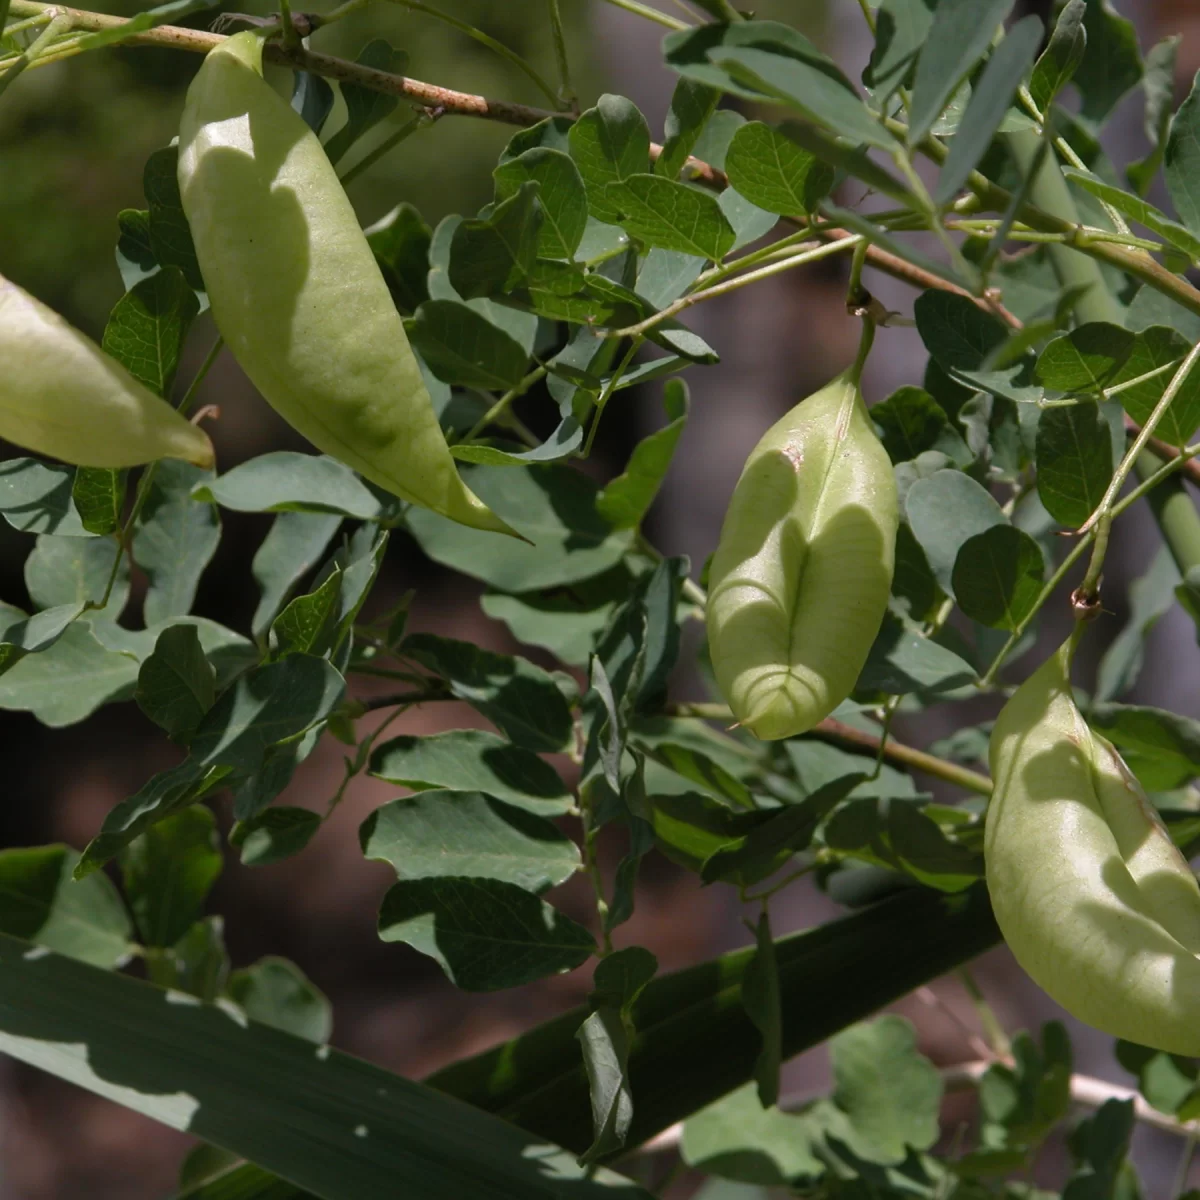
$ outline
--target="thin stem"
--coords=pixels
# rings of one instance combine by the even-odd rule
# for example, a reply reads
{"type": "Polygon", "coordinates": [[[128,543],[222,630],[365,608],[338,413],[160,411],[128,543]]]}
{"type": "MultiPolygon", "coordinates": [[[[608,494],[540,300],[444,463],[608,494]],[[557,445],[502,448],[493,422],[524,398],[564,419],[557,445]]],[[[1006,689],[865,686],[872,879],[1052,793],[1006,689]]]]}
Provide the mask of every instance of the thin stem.
{"type": "Polygon", "coordinates": [[[602,416],[609,400],[643,342],[643,338],[635,337],[625,355],[608,381],[597,400],[595,415],[589,428],[585,445],[579,456],[586,459],[590,455],[602,416]]]}
{"type": "Polygon", "coordinates": [[[549,373],[545,366],[539,366],[530,372],[516,385],[502,396],[474,425],[463,440],[468,443],[479,437],[486,428],[499,419],[516,400],[549,373]]]}
{"type": "Polygon", "coordinates": [[[569,62],[559,0],[547,0],[554,49],[560,84],[558,96],[560,103],[569,109],[578,110],[577,97],[572,85],[569,62]]]}
{"type": "Polygon", "coordinates": [[[0,95],[4,92],[28,67],[39,59],[57,36],[73,28],[69,16],[61,15],[51,19],[46,27],[29,46],[0,76],[0,95]]]}
{"type": "Polygon", "coordinates": [[[1001,1058],[1008,1059],[1011,1054],[1011,1045],[1004,1029],[974,978],[966,968],[960,968],[956,973],[969,996],[991,1048],[1001,1058]]]}
{"type": "MultiPolygon", "coordinates": [[[[130,548],[135,524],[149,497],[150,491],[158,466],[158,459],[148,464],[139,480],[132,509],[117,536],[118,550],[101,601],[93,607],[102,609],[107,606],[113,590],[124,551],[130,548]]],[[[222,337],[218,335],[179,403],[176,411],[185,416],[192,405],[197,391],[220,352],[224,344],[222,337]]]]}
{"type": "MultiPolygon", "coordinates": [[[[992,781],[986,776],[889,738],[884,747],[884,757],[978,794],[989,796],[992,790],[992,781]]],[[[813,735],[878,753],[883,742],[881,738],[843,723],[833,718],[826,718],[811,730],[813,735]]],[[[734,716],[728,707],[721,704],[699,703],[678,703],[667,706],[668,714],[679,717],[731,722],[734,716]]]]}
{"type": "Polygon", "coordinates": [[[389,0],[401,7],[428,15],[447,24],[491,50],[523,72],[557,108],[560,98],[551,86],[533,66],[514,50],[467,22],[417,0],[389,0]]]}
{"type": "Polygon", "coordinates": [[[876,19],[874,14],[870,7],[869,0],[858,0],[863,17],[871,34],[875,36],[876,30],[876,19]]]}
{"type": "Polygon", "coordinates": [[[1112,507],[1132,469],[1135,461],[1153,434],[1157,425],[1181,389],[1200,355],[1200,341],[1186,355],[1123,459],[1098,507],[1081,529],[1086,530],[1101,519],[1112,507]]]}
{"type": "Polygon", "coordinates": [[[1200,1135],[1200,1128],[1192,1121],[1187,1127],[1187,1131],[1169,1196],[1178,1197],[1184,1194],[1198,1139],[1200,1135]]]}
{"type": "Polygon", "coordinates": [[[686,30],[694,27],[689,23],[682,21],[636,0],[606,0],[612,5],[673,30],[686,30]]]}
{"type": "Polygon", "coordinates": [[[748,285],[800,266],[826,258],[853,248],[864,240],[860,235],[852,234],[839,241],[828,242],[759,268],[741,276],[727,280],[684,297],[642,321],[624,329],[607,332],[605,337],[616,338],[642,335],[648,330],[694,305],[732,292],[748,285]]]}
{"type": "Polygon", "coordinates": [[[429,118],[423,113],[419,113],[406,122],[341,176],[341,184],[346,187],[398,145],[409,137],[424,124],[429,124],[429,118]]]}

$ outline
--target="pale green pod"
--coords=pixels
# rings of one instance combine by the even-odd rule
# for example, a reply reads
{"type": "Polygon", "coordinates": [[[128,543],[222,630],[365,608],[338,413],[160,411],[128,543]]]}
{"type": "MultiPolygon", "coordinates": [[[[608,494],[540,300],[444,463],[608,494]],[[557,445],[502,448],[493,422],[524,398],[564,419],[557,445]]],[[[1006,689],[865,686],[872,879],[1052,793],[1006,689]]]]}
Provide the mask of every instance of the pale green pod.
{"type": "Polygon", "coordinates": [[[1181,1055],[1200,1055],[1200,886],[1152,806],[1112,744],[1090,730],[1072,698],[1069,680],[1070,643],[1066,644],[1019,688],[1001,713],[991,736],[990,761],[995,785],[986,820],[985,851],[987,882],[997,921],[1018,962],[1053,999],[1078,1018],[1111,1035],[1181,1055]]]}
{"type": "Polygon", "coordinates": [[[209,468],[215,459],[209,437],[141,383],[96,344],[27,292],[0,276],[0,436],[24,448],[80,466],[123,469],[163,458],[176,458],[209,468]]]}
{"type": "Polygon", "coordinates": [[[179,179],[182,200],[216,323],[239,364],[274,409],[315,446],[401,498],[482,530],[513,532],[461,482],[397,310],[349,200],[315,133],[262,78],[262,41],[249,32],[225,40],[207,56],[188,91],[179,138],[179,179]]]}
{"type": "Polygon", "coordinates": [[[855,371],[847,371],[793,409],[766,433],[749,457],[734,491],[711,566],[707,619],[709,650],[718,685],[738,722],[761,739],[778,739],[805,733],[827,716],[852,691],[885,614],[892,579],[898,518],[896,489],[890,459],[873,431],[855,371]]]}

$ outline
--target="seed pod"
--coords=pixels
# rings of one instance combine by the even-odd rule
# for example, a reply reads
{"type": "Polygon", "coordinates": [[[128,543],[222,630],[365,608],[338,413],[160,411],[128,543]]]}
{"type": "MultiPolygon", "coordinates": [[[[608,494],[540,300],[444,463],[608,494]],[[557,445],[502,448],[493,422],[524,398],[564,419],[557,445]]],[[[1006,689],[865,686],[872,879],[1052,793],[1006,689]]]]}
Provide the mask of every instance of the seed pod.
{"type": "Polygon", "coordinates": [[[898,517],[893,468],[869,421],[856,372],[847,371],[793,409],[764,435],[749,457],[734,491],[711,567],[707,622],[709,647],[718,685],[739,723],[762,739],[780,739],[806,732],[828,715],[852,690],[883,619],[891,584],[898,517]]]}
{"type": "Polygon", "coordinates": [[[1112,744],[1089,728],[1073,700],[1069,680],[1071,645],[1067,643],[1020,687],[1002,711],[991,736],[990,761],[995,785],[986,820],[985,851],[987,881],[997,921],[1018,962],[1053,999],[1080,1019],[1111,1035],[1181,1055],[1200,1053],[1200,887],[1147,797],[1112,744]]]}
{"type": "Polygon", "coordinates": [[[401,319],[353,209],[316,135],[262,77],[262,41],[249,31],[231,37],[210,52],[189,89],[180,128],[179,175],[181,195],[215,320],[232,353],[266,400],[311,443],[393,494],[470,526],[512,533],[462,482],[440,428],[401,319]]]}
{"type": "Polygon", "coordinates": [[[111,468],[131,467],[165,457],[178,458],[206,468],[214,464],[213,448],[206,434],[134,378],[127,370],[52,310],[15,285],[0,276],[0,436],[24,448],[80,466],[111,468]]]}

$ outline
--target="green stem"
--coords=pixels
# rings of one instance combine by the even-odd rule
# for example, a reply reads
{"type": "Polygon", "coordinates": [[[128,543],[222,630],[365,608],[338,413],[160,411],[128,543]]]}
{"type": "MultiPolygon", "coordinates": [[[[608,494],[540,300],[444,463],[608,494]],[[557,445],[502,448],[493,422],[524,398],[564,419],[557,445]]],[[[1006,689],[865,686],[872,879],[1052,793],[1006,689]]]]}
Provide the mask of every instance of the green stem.
{"type": "Polygon", "coordinates": [[[434,17],[483,45],[522,71],[557,108],[560,98],[551,86],[531,64],[509,47],[472,25],[438,9],[415,0],[391,0],[391,2],[404,8],[434,17]]]}
{"type": "Polygon", "coordinates": [[[547,0],[555,56],[560,81],[559,100],[566,108],[577,111],[577,97],[572,85],[570,70],[559,0],[547,0]]]}
{"type": "MultiPolygon", "coordinates": [[[[987,776],[891,739],[887,741],[832,718],[826,718],[810,731],[815,735],[877,753],[882,745],[885,758],[978,794],[988,796],[992,790],[992,782],[987,776]]],[[[667,706],[667,712],[676,717],[728,722],[733,721],[733,714],[726,705],[712,703],[678,703],[667,706]]]]}
{"type": "Polygon", "coordinates": [[[966,968],[961,968],[956,972],[971,1000],[988,1042],[994,1052],[1002,1059],[1008,1059],[1011,1055],[1011,1047],[1006,1032],[974,978],[966,968]]]}
{"type": "Polygon", "coordinates": [[[586,459],[590,456],[599,425],[608,402],[643,342],[642,337],[634,337],[629,348],[598,397],[595,414],[589,429],[585,445],[579,456],[586,459]]]}
{"type": "Polygon", "coordinates": [[[637,0],[606,0],[612,5],[673,30],[685,30],[695,27],[689,23],[673,17],[637,0]]]}
{"type": "Polygon", "coordinates": [[[424,124],[429,124],[429,118],[423,113],[419,113],[401,126],[341,176],[342,187],[346,187],[398,145],[409,137],[424,124]]]}
{"type": "Polygon", "coordinates": [[[463,440],[468,443],[480,436],[487,427],[502,417],[515,400],[527,393],[529,389],[547,375],[548,369],[544,366],[539,366],[531,371],[516,385],[502,396],[474,425],[463,440]]]}
{"type": "Polygon", "coordinates": [[[849,237],[826,243],[814,248],[800,252],[737,277],[691,293],[642,321],[627,328],[606,333],[605,337],[616,338],[637,336],[694,305],[732,292],[748,285],[791,269],[841,253],[856,246],[865,239],[856,234],[849,237]]]}
{"type": "Polygon", "coordinates": [[[0,95],[32,64],[41,57],[56,37],[72,28],[70,18],[63,16],[53,17],[46,27],[30,45],[0,76],[0,95]]]}
{"type": "MultiPolygon", "coordinates": [[[[107,606],[117,577],[123,552],[130,549],[134,526],[149,496],[151,485],[155,476],[158,464],[157,460],[148,464],[140,477],[133,506],[128,517],[118,535],[118,549],[102,599],[96,607],[102,609],[107,606]]],[[[222,338],[218,335],[176,409],[185,416],[190,408],[199,387],[211,368],[224,344],[222,338]]]]}

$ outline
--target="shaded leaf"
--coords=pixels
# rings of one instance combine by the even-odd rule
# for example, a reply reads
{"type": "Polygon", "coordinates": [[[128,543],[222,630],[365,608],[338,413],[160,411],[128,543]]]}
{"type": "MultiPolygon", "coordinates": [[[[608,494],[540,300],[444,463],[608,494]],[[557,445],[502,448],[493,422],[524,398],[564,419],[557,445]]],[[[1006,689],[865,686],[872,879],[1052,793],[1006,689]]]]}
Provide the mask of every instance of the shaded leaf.
{"type": "Polygon", "coordinates": [[[1039,421],[1036,444],[1037,480],[1038,494],[1047,511],[1061,524],[1071,528],[1081,526],[1098,506],[1112,478],[1114,469],[1111,431],[1093,403],[1044,410],[1039,421]]]}
{"type": "Polygon", "coordinates": [[[586,930],[532,894],[510,883],[493,880],[445,877],[397,882],[385,896],[379,918],[379,934],[384,942],[404,942],[436,960],[453,983],[466,991],[485,991],[509,988],[577,968],[595,951],[594,939],[586,930]]]}
{"type": "Polygon", "coordinates": [[[215,671],[205,655],[195,625],[180,624],[168,627],[159,635],[153,653],[144,660],[139,670],[135,698],[142,711],[174,740],[186,744],[215,700],[215,671]]]}
{"type": "Polygon", "coordinates": [[[401,735],[374,747],[367,773],[389,782],[421,790],[442,788],[457,792],[480,792],[531,813],[552,816],[569,811],[574,801],[555,769],[534,753],[484,730],[454,730],[427,736],[401,735]]]}
{"type": "Polygon", "coordinates": [[[610,184],[619,183],[630,176],[647,172],[650,166],[649,152],[650,134],[645,118],[633,103],[624,97],[606,94],[600,96],[595,107],[584,112],[571,128],[568,137],[570,153],[578,168],[586,189],[589,211],[598,221],[619,225],[619,212],[613,205],[618,189],[608,190],[610,184]]]}
{"type": "Polygon", "coordinates": [[[990,627],[1013,630],[1032,612],[1042,589],[1045,573],[1045,566],[1040,548],[1030,535],[1010,525],[997,524],[967,539],[959,549],[953,573],[954,596],[966,615],[990,627]]]}
{"type": "Polygon", "coordinates": [[[241,864],[251,867],[268,865],[296,855],[305,848],[323,824],[320,815],[312,810],[296,807],[280,806],[266,808],[243,820],[239,820],[230,832],[230,844],[241,851],[241,864]]]}
{"type": "Polygon", "coordinates": [[[330,1002],[305,976],[297,966],[286,959],[272,956],[261,959],[251,967],[232,972],[228,984],[228,994],[251,1020],[318,1044],[326,1044],[332,1031],[333,1016],[330,1002]]]}
{"type": "Polygon", "coordinates": [[[540,257],[572,260],[583,237],[588,217],[588,200],[582,177],[569,155],[557,149],[538,147],[503,162],[493,172],[498,197],[503,201],[516,194],[529,182],[537,183],[537,199],[544,218],[538,231],[537,252],[540,257]]]}
{"type": "Polygon", "coordinates": [[[834,177],[832,168],[798,145],[782,132],[760,122],[748,122],[735,133],[727,154],[726,169],[731,185],[742,195],[764,210],[782,215],[799,216],[813,214],[832,186],[834,177]]]}
{"type": "Polygon", "coordinates": [[[503,881],[538,894],[562,883],[580,868],[580,854],[574,843],[545,818],[478,792],[429,790],[390,803],[374,811],[359,828],[364,857],[389,863],[402,881],[454,876],[503,881]]]}

